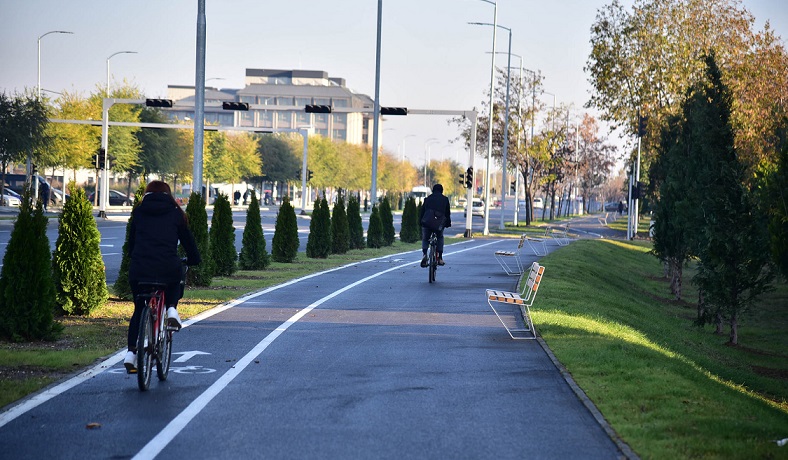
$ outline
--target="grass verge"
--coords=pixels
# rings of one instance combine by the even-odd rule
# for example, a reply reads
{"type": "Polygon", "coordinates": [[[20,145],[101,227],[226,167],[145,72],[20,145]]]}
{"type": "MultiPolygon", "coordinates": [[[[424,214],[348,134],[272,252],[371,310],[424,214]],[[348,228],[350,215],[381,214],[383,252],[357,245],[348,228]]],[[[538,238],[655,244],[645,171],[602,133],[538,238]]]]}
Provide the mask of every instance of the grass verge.
{"type": "MultiPolygon", "coordinates": [[[[650,248],[646,242],[633,243],[603,240],[580,240],[546,257],[541,261],[547,269],[533,313],[537,329],[553,352],[622,438],[643,458],[786,458],[787,452],[772,441],[788,437],[788,319],[784,316],[788,286],[784,283],[762,300],[742,321],[740,346],[726,346],[727,336],[713,335],[711,328],[701,329],[694,326],[695,306],[692,302],[672,300],[667,281],[657,260],[647,253],[650,248]]],[[[697,299],[687,275],[685,299],[697,299]]]]}

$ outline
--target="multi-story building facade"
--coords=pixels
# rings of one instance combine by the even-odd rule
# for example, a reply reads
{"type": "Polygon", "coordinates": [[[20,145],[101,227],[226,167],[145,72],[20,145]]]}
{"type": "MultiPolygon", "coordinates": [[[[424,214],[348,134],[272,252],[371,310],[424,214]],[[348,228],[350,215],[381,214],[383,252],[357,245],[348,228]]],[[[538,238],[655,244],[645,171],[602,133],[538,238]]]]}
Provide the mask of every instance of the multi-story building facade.
{"type": "MultiPolygon", "coordinates": [[[[205,123],[225,126],[250,127],[273,131],[292,130],[307,126],[313,127],[315,133],[331,139],[356,144],[371,144],[372,112],[331,113],[306,113],[302,108],[307,105],[326,105],[336,108],[355,108],[368,110],[373,108],[373,100],[365,95],[355,93],[348,89],[343,78],[330,77],[323,71],[266,69],[246,69],[245,85],[243,89],[219,89],[206,87],[205,98],[205,123]],[[215,104],[230,101],[243,102],[253,105],[292,107],[297,109],[277,110],[254,109],[247,111],[228,111],[215,104]]],[[[194,86],[168,86],[168,95],[177,105],[187,105],[194,102],[194,86]]],[[[173,118],[187,120],[194,115],[193,109],[179,109],[175,107],[168,111],[173,118]]]]}

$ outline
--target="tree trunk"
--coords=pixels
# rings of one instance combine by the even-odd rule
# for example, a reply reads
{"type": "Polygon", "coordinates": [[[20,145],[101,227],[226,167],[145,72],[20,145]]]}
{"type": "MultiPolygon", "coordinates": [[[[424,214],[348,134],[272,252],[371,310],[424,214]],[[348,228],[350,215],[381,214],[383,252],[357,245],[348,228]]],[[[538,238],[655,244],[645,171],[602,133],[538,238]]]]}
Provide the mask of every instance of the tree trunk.
{"type": "Polygon", "coordinates": [[[697,315],[698,324],[703,324],[703,319],[705,315],[705,298],[703,290],[699,288],[698,292],[698,296],[697,315]]]}
{"type": "Polygon", "coordinates": [[[735,311],[731,316],[730,325],[730,334],[729,343],[733,345],[738,345],[738,315],[735,311]]]}
{"type": "Polygon", "coordinates": [[[718,311],[715,317],[716,327],[715,334],[718,335],[722,335],[723,333],[723,322],[722,313],[718,311]]]}
{"type": "Polygon", "coordinates": [[[676,301],[681,300],[682,292],[682,273],[683,275],[682,264],[676,259],[671,257],[670,261],[671,269],[671,284],[672,292],[676,301]]]}

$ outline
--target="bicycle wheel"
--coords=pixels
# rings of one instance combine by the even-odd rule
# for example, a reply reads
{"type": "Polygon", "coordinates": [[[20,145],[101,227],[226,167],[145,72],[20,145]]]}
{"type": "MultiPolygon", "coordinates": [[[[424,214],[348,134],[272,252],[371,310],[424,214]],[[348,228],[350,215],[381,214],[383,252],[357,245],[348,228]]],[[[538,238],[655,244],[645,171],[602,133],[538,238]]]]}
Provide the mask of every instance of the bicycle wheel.
{"type": "Polygon", "coordinates": [[[158,379],[162,381],[167,379],[169,369],[171,360],[172,346],[172,331],[168,330],[166,326],[167,322],[166,309],[163,317],[162,326],[159,335],[159,342],[157,357],[157,367],[156,367],[158,379]]]}
{"type": "Polygon", "coordinates": [[[141,391],[146,391],[149,387],[151,379],[155,345],[153,321],[150,308],[146,305],[140,316],[140,326],[137,344],[137,369],[138,385],[141,391]]]}
{"type": "Polygon", "coordinates": [[[429,260],[428,264],[429,282],[432,283],[435,281],[436,272],[437,268],[437,259],[436,248],[434,244],[431,244],[429,250],[429,260]]]}

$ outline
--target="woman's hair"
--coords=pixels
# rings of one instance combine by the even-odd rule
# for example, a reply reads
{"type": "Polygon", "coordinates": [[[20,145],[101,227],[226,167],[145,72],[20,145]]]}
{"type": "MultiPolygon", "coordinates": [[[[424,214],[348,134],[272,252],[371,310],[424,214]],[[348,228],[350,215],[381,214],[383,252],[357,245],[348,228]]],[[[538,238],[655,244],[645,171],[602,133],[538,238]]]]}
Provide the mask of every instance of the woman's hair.
{"type": "Polygon", "coordinates": [[[181,207],[177,202],[171,192],[170,186],[166,182],[158,180],[153,180],[146,186],[145,190],[145,194],[152,193],[165,193],[170,199],[178,211],[180,211],[183,216],[184,220],[188,223],[188,218],[187,216],[181,207]]]}

